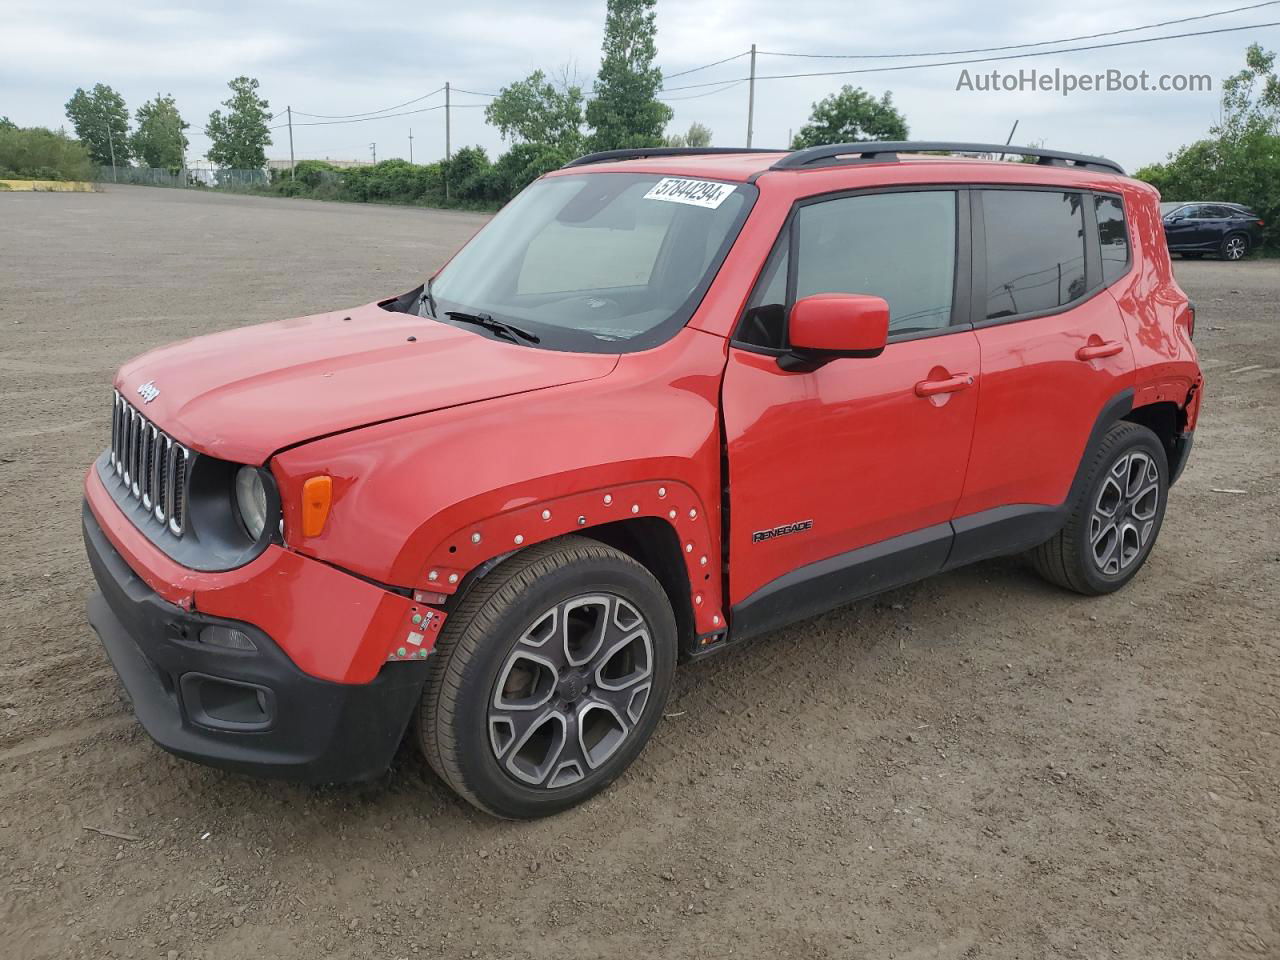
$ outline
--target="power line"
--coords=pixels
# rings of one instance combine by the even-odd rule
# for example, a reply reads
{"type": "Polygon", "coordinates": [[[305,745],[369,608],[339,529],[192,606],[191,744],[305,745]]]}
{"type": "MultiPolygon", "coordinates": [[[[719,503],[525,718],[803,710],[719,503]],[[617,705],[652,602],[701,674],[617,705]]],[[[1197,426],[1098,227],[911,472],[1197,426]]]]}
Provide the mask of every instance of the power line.
{"type": "MultiPolygon", "coordinates": [[[[750,51],[743,52],[711,63],[669,74],[664,74],[664,79],[668,80],[677,77],[697,72],[742,58],[750,55],[750,51]]],[[[1280,0],[1272,0],[1272,2],[1280,2],[1280,0]]]]}
{"type": "MultiPolygon", "coordinates": [[[[444,103],[430,107],[390,114],[385,114],[373,116],[357,117],[353,119],[341,119],[314,121],[299,123],[295,122],[292,126],[340,125],[414,115],[446,109],[444,103]]],[[[450,109],[483,108],[486,104],[462,104],[452,103],[450,109]]]]}
{"type": "Polygon", "coordinates": [[[1277,5],[1280,0],[1266,0],[1258,3],[1215,12],[1097,33],[1050,40],[993,47],[925,52],[849,54],[793,53],[769,51],[759,51],[760,55],[796,58],[823,59],[897,59],[915,57],[953,56],[1022,49],[1095,39],[1202,20],[1277,5]]]}
{"type": "Polygon", "coordinates": [[[297,110],[292,112],[297,115],[326,120],[351,120],[363,118],[371,118],[378,114],[382,114],[392,110],[396,110],[427,99],[444,91],[443,86],[434,91],[401,103],[377,110],[348,115],[324,115],[304,112],[297,110]]]}
{"type": "MultiPolygon", "coordinates": [[[[1280,21],[1200,31],[1073,47],[1064,47],[1050,50],[990,57],[916,64],[905,64],[834,71],[823,71],[769,75],[757,75],[756,81],[765,80],[839,76],[900,71],[1013,60],[1069,53],[1121,47],[1194,37],[1238,32],[1280,26],[1280,21]]],[[[727,81],[719,81],[664,88],[663,92],[672,92],[714,86],[727,81]]]]}
{"type": "Polygon", "coordinates": [[[747,82],[750,78],[743,78],[735,80],[723,81],[724,85],[719,89],[711,90],[701,93],[689,95],[673,97],[658,97],[665,102],[676,102],[686,100],[690,100],[722,93],[735,88],[747,82]]]}
{"type": "MultiPolygon", "coordinates": [[[[491,98],[495,98],[499,95],[497,94],[467,90],[455,87],[451,87],[452,91],[491,98]]],[[[1276,2],[1280,2],[1280,0],[1276,0],[1276,2]]]]}

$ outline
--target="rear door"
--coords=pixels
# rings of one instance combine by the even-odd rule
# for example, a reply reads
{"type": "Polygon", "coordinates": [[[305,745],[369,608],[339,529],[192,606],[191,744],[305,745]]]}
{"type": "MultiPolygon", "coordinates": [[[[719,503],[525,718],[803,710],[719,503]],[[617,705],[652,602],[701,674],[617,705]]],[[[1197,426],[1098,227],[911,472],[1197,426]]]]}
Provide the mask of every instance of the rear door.
{"type": "Polygon", "coordinates": [[[974,326],[981,353],[981,388],[970,463],[955,522],[957,541],[949,566],[1023,546],[1045,529],[1051,532],[1097,420],[1134,382],[1134,362],[1120,308],[1105,287],[1128,271],[1124,223],[1114,221],[1120,197],[1071,189],[975,189],[974,326]],[[1108,252],[1104,262],[1098,224],[1104,222],[1108,252]]]}
{"type": "MultiPolygon", "coordinates": [[[[951,544],[950,517],[961,491],[977,406],[978,345],[968,325],[968,193],[961,189],[918,189],[807,200],[797,207],[761,278],[731,349],[723,386],[723,409],[728,451],[730,595],[737,616],[745,600],[753,610],[747,632],[938,570],[951,544]],[[890,341],[880,357],[836,360],[810,372],[787,372],[777,362],[786,345],[786,317],[797,298],[828,291],[882,296],[890,305],[890,341]],[[930,384],[950,384],[949,391],[928,395],[930,384]]],[[[748,621],[735,618],[735,631],[748,621]]]]}

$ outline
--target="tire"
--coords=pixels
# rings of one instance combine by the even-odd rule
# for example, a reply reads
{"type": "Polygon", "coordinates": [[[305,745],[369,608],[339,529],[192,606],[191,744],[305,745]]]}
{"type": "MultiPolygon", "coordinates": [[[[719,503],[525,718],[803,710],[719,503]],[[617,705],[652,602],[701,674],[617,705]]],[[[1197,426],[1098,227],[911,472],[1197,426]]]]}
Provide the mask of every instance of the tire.
{"type": "Polygon", "coordinates": [[[1221,259],[1232,262],[1241,260],[1248,254],[1250,245],[1248,236],[1241,233],[1231,233],[1223,241],[1219,253],[1221,259]]]}
{"type": "Polygon", "coordinates": [[[1141,425],[1123,421],[1114,425],[1089,457],[1085,478],[1071,508],[1067,522],[1055,536],[1030,552],[1030,560],[1039,574],[1052,583],[1084,595],[1100,595],[1116,591],[1130,581],[1143,566],[1159,534],[1167,504],[1168,468],[1166,453],[1155,434],[1141,425]]]}
{"type": "Polygon", "coordinates": [[[507,819],[530,819],[562,812],[603,790],[635,760],[658,724],[672,686],[677,650],[677,629],[671,606],[661,586],[648,570],[623,553],[584,537],[569,536],[532,547],[503,562],[476,584],[446,622],[433,655],[415,727],[419,743],[431,767],[457,793],[482,811],[507,819]]]}

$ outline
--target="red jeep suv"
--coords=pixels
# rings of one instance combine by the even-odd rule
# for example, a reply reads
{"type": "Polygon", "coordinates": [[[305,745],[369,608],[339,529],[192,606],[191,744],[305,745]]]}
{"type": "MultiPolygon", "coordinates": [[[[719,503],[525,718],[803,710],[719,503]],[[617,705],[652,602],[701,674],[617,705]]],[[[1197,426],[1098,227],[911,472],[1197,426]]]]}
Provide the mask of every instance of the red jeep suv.
{"type": "Polygon", "coordinates": [[[520,819],[558,812],[604,788],[634,760],[661,719],[676,665],[823,611],[975,560],[1023,552],[1048,580],[1085,595],[1115,591],[1138,573],[1159,536],[1168,492],[1188,457],[1203,383],[1192,341],[1195,312],[1173,278],[1155,191],[1099,157],[981,144],[889,142],[782,151],[641,149],[585,156],[529,186],[427,283],[402,296],[348,310],[223,332],[156,350],[127,363],[115,378],[111,445],[88,471],[82,525],[98,587],[88,613],[147,731],[167,751],[219,767],[319,781],[362,779],[384,772],[408,729],[444,781],[481,810],[520,819]],[[938,151],[1022,154],[1026,163],[919,154],[938,151]]]}

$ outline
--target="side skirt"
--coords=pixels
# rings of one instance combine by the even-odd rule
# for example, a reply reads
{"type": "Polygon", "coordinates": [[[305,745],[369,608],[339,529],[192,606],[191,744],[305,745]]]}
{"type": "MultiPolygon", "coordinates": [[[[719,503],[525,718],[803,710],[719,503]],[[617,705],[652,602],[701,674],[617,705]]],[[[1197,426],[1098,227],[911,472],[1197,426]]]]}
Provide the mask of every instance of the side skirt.
{"type": "Polygon", "coordinates": [[[729,638],[713,646],[720,647],[772,631],[786,625],[928,576],[943,568],[954,539],[951,523],[944,523],[893,538],[801,567],[767,584],[732,608],[729,638]]]}
{"type": "Polygon", "coordinates": [[[729,633],[703,639],[704,645],[690,653],[695,660],[731,645],[848,604],[980,560],[1020,553],[1051,538],[1066,520],[1067,506],[1021,504],[1001,507],[916,531],[802,567],[764,586],[733,608],[729,633]]]}

